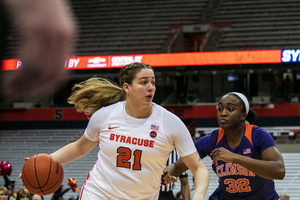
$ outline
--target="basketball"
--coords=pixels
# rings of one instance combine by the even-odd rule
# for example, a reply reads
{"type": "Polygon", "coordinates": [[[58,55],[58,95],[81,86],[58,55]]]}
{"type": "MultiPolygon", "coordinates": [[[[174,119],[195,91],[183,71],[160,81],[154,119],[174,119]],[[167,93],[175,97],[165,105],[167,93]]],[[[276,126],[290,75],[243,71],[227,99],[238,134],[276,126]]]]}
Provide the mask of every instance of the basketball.
{"type": "Polygon", "coordinates": [[[22,171],[22,178],[23,184],[31,193],[40,195],[42,196],[51,194],[55,192],[61,185],[63,180],[64,174],[63,169],[61,164],[54,159],[51,155],[45,154],[38,154],[31,157],[27,160],[23,166],[22,171]]]}

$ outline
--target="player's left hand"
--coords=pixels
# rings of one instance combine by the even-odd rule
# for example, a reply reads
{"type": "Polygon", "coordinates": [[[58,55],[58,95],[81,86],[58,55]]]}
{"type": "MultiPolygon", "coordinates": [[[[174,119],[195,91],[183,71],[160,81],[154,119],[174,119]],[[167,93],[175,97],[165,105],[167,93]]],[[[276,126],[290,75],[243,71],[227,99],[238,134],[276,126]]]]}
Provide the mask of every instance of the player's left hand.
{"type": "Polygon", "coordinates": [[[210,155],[213,156],[213,162],[216,166],[219,159],[220,160],[221,160],[225,162],[229,162],[229,163],[233,162],[234,155],[235,154],[226,149],[222,147],[219,148],[217,148],[212,151],[210,155]]]}

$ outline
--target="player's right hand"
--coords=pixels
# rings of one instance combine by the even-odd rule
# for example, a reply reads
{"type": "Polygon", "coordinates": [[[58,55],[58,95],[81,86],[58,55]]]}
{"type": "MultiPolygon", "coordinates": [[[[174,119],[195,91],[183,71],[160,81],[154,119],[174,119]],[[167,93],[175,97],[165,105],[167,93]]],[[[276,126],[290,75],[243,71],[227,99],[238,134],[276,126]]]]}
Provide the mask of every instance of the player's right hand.
{"type": "Polygon", "coordinates": [[[170,176],[169,174],[169,170],[166,171],[165,170],[161,178],[161,185],[165,185],[165,186],[170,183],[175,182],[177,182],[177,178],[174,176],[170,176]]]}

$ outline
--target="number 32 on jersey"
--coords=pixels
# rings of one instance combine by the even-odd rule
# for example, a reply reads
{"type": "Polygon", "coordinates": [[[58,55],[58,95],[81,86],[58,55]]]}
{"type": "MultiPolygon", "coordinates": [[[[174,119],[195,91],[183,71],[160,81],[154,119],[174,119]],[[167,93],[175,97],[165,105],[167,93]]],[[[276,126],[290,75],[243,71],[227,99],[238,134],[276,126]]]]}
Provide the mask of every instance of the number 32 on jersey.
{"type": "Polygon", "coordinates": [[[225,179],[224,182],[225,185],[228,185],[228,187],[226,187],[226,191],[230,193],[235,193],[239,192],[240,193],[245,192],[249,192],[251,191],[251,187],[249,185],[249,180],[244,178],[240,179],[236,179],[238,180],[232,179],[225,179]]]}
{"type": "Polygon", "coordinates": [[[119,154],[117,157],[116,165],[117,167],[121,167],[136,170],[141,170],[141,159],[142,151],[137,149],[132,153],[132,151],[131,149],[127,147],[122,147],[122,146],[117,149],[117,153],[119,154]],[[135,157],[133,158],[133,162],[132,164],[129,160],[133,157],[131,156],[135,157]]]}

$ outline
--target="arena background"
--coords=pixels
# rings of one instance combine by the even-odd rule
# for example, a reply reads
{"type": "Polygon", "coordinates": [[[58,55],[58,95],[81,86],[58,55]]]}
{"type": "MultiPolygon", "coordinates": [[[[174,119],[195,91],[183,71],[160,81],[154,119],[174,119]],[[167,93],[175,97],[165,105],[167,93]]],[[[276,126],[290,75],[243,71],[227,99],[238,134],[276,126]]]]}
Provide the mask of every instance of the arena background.
{"type": "MultiPolygon", "coordinates": [[[[73,10],[79,26],[79,35],[74,54],[66,61],[65,68],[72,71],[67,84],[61,89],[53,88],[56,94],[40,100],[25,99],[19,102],[3,101],[1,106],[0,161],[6,160],[12,164],[13,170],[11,177],[16,181],[16,191],[23,187],[18,177],[24,162],[24,158],[39,153],[50,153],[70,142],[77,140],[82,135],[88,119],[83,115],[76,113],[74,109],[68,105],[66,99],[70,94],[72,85],[91,77],[105,77],[117,81],[119,67],[129,62],[142,61],[155,67],[157,82],[157,91],[154,101],[179,116],[189,128],[192,138],[196,139],[211,132],[218,127],[216,119],[216,101],[224,94],[230,91],[238,91],[247,95],[251,103],[251,108],[257,112],[259,118],[255,124],[269,131],[283,155],[286,166],[286,175],[283,181],[274,181],[279,194],[289,194],[291,200],[300,199],[300,185],[298,168],[300,163],[300,134],[299,100],[300,94],[300,37],[299,10],[300,2],[296,0],[249,0],[245,1],[231,0],[168,0],[154,1],[114,0],[110,1],[88,0],[84,1],[72,0],[67,8],[73,10]],[[292,79],[292,86],[288,89],[284,87],[284,81],[287,75],[292,79]]],[[[88,156],[64,166],[65,174],[63,184],[67,187],[67,178],[74,177],[80,187],[96,159],[97,147],[88,156]]],[[[2,64],[3,73],[23,67],[15,55],[18,44],[18,35],[13,26],[8,37],[9,45],[5,55],[6,59],[2,64]]],[[[217,186],[217,176],[212,172],[209,159],[203,159],[210,172],[211,180],[208,195],[212,193],[217,186]]],[[[71,197],[76,198],[79,193],[70,191],[64,195],[65,200],[71,197]]],[[[190,188],[192,186],[192,175],[189,171],[190,188]]],[[[176,183],[175,192],[179,191],[180,183],[176,183]]],[[[4,185],[4,180],[0,179],[0,185],[4,185]]],[[[44,198],[51,199],[51,195],[44,198]]]]}

